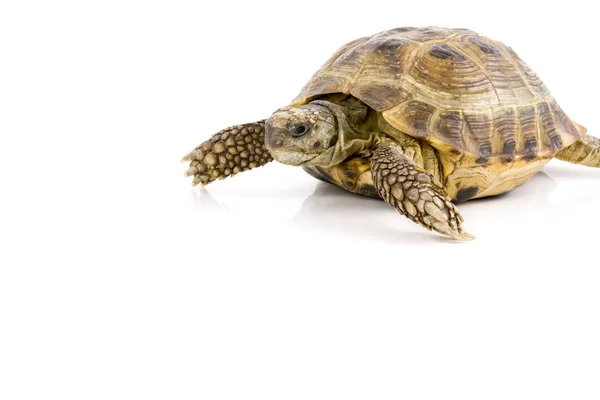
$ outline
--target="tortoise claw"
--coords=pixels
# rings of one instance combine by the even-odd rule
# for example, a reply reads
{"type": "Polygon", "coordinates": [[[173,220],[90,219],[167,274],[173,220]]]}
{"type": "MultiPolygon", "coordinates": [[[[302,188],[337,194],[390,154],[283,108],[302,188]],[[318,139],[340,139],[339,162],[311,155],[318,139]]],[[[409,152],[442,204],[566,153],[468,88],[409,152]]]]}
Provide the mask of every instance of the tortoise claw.
{"type": "Polygon", "coordinates": [[[459,241],[470,241],[476,239],[476,237],[470,233],[466,232],[462,231],[464,232],[455,233],[457,232],[451,233],[453,234],[447,233],[447,234],[451,239],[459,241]]]}
{"type": "Polygon", "coordinates": [[[193,160],[196,159],[196,152],[195,150],[187,154],[182,158],[180,162],[188,162],[193,160]]]}
{"type": "Polygon", "coordinates": [[[198,170],[197,168],[192,166],[185,171],[184,176],[185,177],[194,176],[197,172],[198,174],[198,170]]]}

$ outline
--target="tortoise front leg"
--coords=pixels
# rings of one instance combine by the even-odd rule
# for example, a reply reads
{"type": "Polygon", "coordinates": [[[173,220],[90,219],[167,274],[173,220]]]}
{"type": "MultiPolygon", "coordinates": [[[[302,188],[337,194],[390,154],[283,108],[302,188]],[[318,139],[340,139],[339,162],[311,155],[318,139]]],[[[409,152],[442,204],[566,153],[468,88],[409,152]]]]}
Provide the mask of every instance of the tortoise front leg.
{"type": "Polygon", "coordinates": [[[393,143],[385,143],[376,148],[371,159],[371,170],[374,185],[383,199],[399,212],[429,230],[434,230],[457,240],[472,240],[473,236],[462,230],[461,225],[463,219],[447,194],[446,190],[437,179],[428,172],[415,165],[408,157],[404,155],[400,146],[393,143]]]}
{"type": "Polygon", "coordinates": [[[264,140],[265,120],[239,125],[222,130],[200,145],[182,159],[183,162],[191,161],[189,169],[185,172],[185,176],[194,176],[193,185],[200,184],[204,186],[217,179],[224,179],[237,173],[263,165],[273,160],[272,156],[265,147],[264,140]]]}

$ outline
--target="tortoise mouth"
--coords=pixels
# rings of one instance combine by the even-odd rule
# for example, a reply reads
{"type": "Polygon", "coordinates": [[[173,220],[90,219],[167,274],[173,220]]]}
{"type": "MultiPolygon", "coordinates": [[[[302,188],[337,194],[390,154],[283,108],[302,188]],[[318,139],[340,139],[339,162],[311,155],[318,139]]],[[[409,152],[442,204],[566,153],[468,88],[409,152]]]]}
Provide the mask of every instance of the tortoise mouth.
{"type": "Polygon", "coordinates": [[[271,150],[271,154],[275,160],[283,164],[295,166],[311,165],[310,163],[320,155],[318,154],[311,154],[294,151],[276,150],[271,150]]]}

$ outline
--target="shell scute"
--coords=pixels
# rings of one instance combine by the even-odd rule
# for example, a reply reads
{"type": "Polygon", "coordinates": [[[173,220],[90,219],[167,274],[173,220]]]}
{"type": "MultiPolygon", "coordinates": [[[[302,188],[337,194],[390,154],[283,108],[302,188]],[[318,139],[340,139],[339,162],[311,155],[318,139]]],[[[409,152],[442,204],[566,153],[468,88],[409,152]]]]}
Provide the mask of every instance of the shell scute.
{"type": "Polygon", "coordinates": [[[491,82],[481,68],[471,58],[461,54],[459,50],[446,45],[442,48],[438,45],[425,46],[414,54],[413,61],[407,72],[407,84],[413,87],[417,95],[426,98],[434,104],[446,108],[466,108],[475,105],[493,107],[500,105],[491,82]]]}
{"type": "Polygon", "coordinates": [[[519,130],[519,125],[518,116],[515,108],[509,107],[504,107],[493,110],[495,125],[495,130],[493,144],[493,152],[500,155],[502,157],[512,157],[515,155],[516,147],[516,141],[519,130]]]}
{"type": "Polygon", "coordinates": [[[427,103],[416,100],[412,100],[383,112],[385,118],[391,123],[399,129],[403,131],[410,131],[413,136],[420,138],[426,138],[430,136],[429,128],[431,120],[437,108],[427,103]]]}
{"type": "Polygon", "coordinates": [[[480,150],[483,144],[486,149],[487,154],[483,154],[479,151],[479,155],[484,156],[489,156],[491,149],[491,143],[494,130],[494,121],[493,116],[490,110],[480,112],[464,112],[463,114],[471,136],[478,145],[480,150]]]}
{"type": "Polygon", "coordinates": [[[554,99],[550,103],[550,107],[555,117],[555,121],[558,127],[560,132],[569,136],[576,139],[579,139],[580,135],[579,129],[575,125],[560,107],[554,99]]]}
{"type": "Polygon", "coordinates": [[[477,46],[478,46],[481,51],[489,55],[500,55],[500,51],[491,43],[492,42],[476,36],[472,36],[467,38],[468,40],[477,46]]]}
{"type": "Polygon", "coordinates": [[[442,138],[444,142],[451,144],[458,148],[465,148],[464,140],[462,135],[463,131],[463,125],[464,125],[462,113],[460,110],[449,110],[440,112],[434,128],[437,135],[442,138]]]}
{"type": "MultiPolygon", "coordinates": [[[[537,110],[540,120],[539,128],[541,135],[539,136],[543,141],[542,146],[551,151],[554,151],[555,146],[557,143],[555,136],[558,134],[555,122],[549,106],[547,102],[542,102],[537,104],[537,110]]],[[[557,149],[557,151],[561,149],[557,149]]]]}
{"type": "Polygon", "coordinates": [[[387,109],[396,105],[397,103],[406,101],[412,97],[411,93],[410,93],[400,86],[390,85],[384,83],[374,82],[369,85],[357,85],[349,92],[351,94],[359,99],[372,108],[378,110],[383,109],[387,109]]]}
{"type": "Polygon", "coordinates": [[[460,61],[464,61],[465,57],[459,52],[454,49],[450,46],[446,44],[434,44],[429,50],[429,55],[439,59],[445,60],[449,59],[453,62],[460,61]]]}

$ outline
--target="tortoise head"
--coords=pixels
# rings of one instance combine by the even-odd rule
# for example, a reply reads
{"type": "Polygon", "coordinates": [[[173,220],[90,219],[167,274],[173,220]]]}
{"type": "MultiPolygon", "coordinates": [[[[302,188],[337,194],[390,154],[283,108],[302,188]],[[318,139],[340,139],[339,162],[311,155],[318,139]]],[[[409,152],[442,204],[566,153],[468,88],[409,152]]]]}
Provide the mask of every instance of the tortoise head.
{"type": "Polygon", "coordinates": [[[299,107],[285,107],[278,110],[266,121],[265,140],[266,147],[275,160],[284,164],[299,166],[300,165],[321,165],[328,157],[328,153],[332,152],[338,140],[338,123],[334,114],[324,104],[310,103],[299,107]]]}

